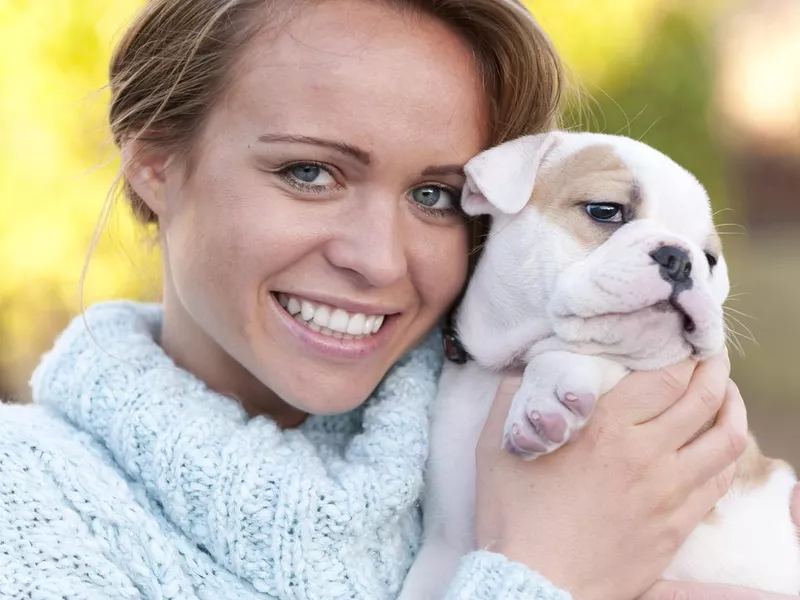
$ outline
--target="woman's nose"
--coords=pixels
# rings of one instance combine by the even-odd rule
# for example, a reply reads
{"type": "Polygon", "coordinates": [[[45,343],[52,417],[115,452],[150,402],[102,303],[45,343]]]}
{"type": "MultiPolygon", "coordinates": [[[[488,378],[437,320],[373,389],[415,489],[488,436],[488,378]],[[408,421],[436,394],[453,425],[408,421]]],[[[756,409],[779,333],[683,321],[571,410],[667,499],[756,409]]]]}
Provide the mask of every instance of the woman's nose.
{"type": "Polygon", "coordinates": [[[403,224],[402,208],[396,202],[388,203],[374,201],[371,207],[350,213],[340,227],[337,234],[328,245],[326,254],[329,262],[336,267],[351,272],[372,287],[388,287],[406,275],[408,267],[406,254],[407,242],[403,224]]]}

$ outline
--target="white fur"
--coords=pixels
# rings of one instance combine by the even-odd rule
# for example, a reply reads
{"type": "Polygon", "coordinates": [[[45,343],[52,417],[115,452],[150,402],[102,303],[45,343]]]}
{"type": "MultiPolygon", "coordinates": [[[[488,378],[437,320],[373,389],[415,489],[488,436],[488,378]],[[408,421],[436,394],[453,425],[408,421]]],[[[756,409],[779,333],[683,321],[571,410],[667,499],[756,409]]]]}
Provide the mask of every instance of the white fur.
{"type": "MultiPolygon", "coordinates": [[[[425,540],[400,596],[401,600],[435,600],[441,597],[462,556],[474,548],[474,450],[504,368],[515,363],[525,363],[522,386],[513,399],[504,434],[503,447],[530,459],[566,444],[587,422],[594,400],[612,388],[630,369],[661,369],[690,355],[705,358],[724,346],[722,307],[730,287],[723,255],[712,273],[703,251],[714,226],[707,194],[697,180],[674,162],[648,146],[627,138],[594,134],[555,133],[524,137],[490,150],[469,161],[462,205],[471,214],[492,214],[490,237],[457,315],[458,334],[475,361],[462,366],[446,364],[433,416],[424,509],[425,540]],[[592,144],[610,145],[634,176],[643,197],[637,219],[622,226],[599,248],[582,248],[568,230],[542,215],[528,200],[538,175],[592,144]],[[693,287],[676,295],[678,304],[697,324],[694,333],[684,331],[682,314],[663,308],[673,286],[662,278],[650,252],[664,245],[678,246],[691,256],[693,287]],[[556,428],[542,429],[545,420],[556,428]]],[[[717,506],[715,519],[696,528],[663,576],[668,578],[739,585],[792,594],[800,594],[800,540],[789,513],[791,490],[797,479],[788,467],[774,472],[765,485],[751,490],[735,485],[717,506]]]]}

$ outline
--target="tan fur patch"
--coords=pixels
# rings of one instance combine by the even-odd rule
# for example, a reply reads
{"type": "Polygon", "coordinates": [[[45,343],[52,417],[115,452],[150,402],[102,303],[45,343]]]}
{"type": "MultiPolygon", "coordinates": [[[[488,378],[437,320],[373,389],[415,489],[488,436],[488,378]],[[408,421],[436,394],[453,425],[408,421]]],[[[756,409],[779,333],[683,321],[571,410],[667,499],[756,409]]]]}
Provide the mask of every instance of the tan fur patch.
{"type": "MultiPolygon", "coordinates": [[[[738,490],[745,491],[757,488],[765,484],[772,473],[779,469],[789,467],[783,461],[766,457],[762,454],[753,435],[749,433],[749,441],[745,451],[736,463],[736,471],[732,487],[738,490]]],[[[710,525],[716,522],[718,516],[713,508],[704,518],[703,522],[710,525]]]]}
{"type": "MultiPolygon", "coordinates": [[[[755,439],[752,434],[748,434],[749,440],[745,451],[736,463],[736,471],[731,488],[743,491],[755,489],[767,483],[770,475],[779,469],[790,467],[785,462],[772,458],[768,458],[762,454],[755,439]]],[[[717,521],[718,517],[716,510],[712,509],[702,520],[707,525],[712,525],[717,521]]]]}
{"type": "Polygon", "coordinates": [[[592,220],[586,213],[583,202],[611,202],[624,205],[626,210],[635,211],[641,202],[640,193],[632,173],[610,145],[592,145],[568,157],[550,169],[544,170],[537,179],[531,199],[532,203],[542,215],[569,231],[573,238],[586,248],[595,248],[607,240],[619,228],[614,224],[600,223],[592,220]]]}
{"type": "Polygon", "coordinates": [[[749,489],[756,488],[764,484],[772,473],[784,465],[782,461],[765,457],[761,452],[754,437],[750,433],[748,446],[743,454],[737,462],[737,469],[733,485],[741,489],[749,489]]]}

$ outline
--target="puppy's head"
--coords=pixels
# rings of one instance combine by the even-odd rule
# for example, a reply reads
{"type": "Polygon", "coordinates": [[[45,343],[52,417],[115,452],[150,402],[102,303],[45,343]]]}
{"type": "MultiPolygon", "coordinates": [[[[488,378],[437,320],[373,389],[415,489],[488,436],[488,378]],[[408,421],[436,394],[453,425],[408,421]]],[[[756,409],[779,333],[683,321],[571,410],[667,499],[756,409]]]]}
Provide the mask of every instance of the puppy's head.
{"type": "Polygon", "coordinates": [[[655,149],[628,138],[597,134],[556,132],[517,139],[482,153],[466,165],[467,180],[462,197],[462,208],[468,215],[492,215],[490,237],[460,309],[457,324],[462,341],[477,360],[493,366],[506,363],[537,344],[606,356],[636,369],[656,368],[692,355],[700,359],[720,350],[724,344],[722,305],[729,291],[727,270],[705,190],[692,175],[655,149]]]}

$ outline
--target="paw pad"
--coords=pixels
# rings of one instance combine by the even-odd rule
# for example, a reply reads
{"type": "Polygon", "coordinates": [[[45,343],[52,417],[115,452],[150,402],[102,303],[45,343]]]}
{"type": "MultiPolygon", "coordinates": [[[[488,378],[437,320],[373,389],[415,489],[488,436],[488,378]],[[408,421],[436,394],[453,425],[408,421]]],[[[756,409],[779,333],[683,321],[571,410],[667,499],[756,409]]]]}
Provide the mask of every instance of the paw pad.
{"type": "Polygon", "coordinates": [[[555,413],[542,413],[538,411],[533,411],[528,414],[528,418],[532,426],[541,437],[548,441],[559,443],[565,441],[568,429],[568,424],[564,418],[560,415],[555,413]]]}
{"type": "Polygon", "coordinates": [[[596,395],[589,393],[575,393],[569,392],[564,394],[560,401],[574,414],[584,419],[588,418],[593,410],[596,402],[596,395]]]}

